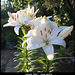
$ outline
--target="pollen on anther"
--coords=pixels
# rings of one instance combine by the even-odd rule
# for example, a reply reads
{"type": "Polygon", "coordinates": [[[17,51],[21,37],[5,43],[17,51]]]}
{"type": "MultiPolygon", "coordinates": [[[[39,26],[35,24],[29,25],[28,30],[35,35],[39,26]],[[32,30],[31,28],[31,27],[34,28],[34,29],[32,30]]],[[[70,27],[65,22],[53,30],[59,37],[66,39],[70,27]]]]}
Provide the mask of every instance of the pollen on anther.
{"type": "Polygon", "coordinates": [[[51,31],[48,33],[51,34],[51,31]]]}
{"type": "Polygon", "coordinates": [[[16,22],[16,17],[15,20],[16,22]]]}
{"type": "Polygon", "coordinates": [[[50,31],[51,30],[48,30],[48,34],[50,31]]]}
{"type": "Polygon", "coordinates": [[[33,28],[34,30],[34,26],[33,24],[33,28]]]}
{"type": "Polygon", "coordinates": [[[42,31],[40,29],[41,36],[43,36],[42,31]]]}
{"type": "Polygon", "coordinates": [[[14,19],[14,16],[12,16],[12,19],[14,19]]]}
{"type": "Polygon", "coordinates": [[[28,31],[32,29],[30,28],[29,28],[28,31]]]}
{"type": "Polygon", "coordinates": [[[51,34],[51,32],[52,31],[48,30],[48,33],[51,34]]]}

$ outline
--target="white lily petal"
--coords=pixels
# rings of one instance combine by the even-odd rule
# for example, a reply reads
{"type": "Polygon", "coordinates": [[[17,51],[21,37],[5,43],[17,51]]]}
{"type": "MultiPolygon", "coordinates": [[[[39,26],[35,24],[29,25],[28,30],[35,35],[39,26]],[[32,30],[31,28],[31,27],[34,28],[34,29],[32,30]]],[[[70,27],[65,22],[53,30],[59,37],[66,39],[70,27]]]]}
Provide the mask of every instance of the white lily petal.
{"type": "Polygon", "coordinates": [[[46,24],[47,20],[47,18],[48,17],[44,16],[43,17],[41,20],[41,24],[46,24]]]}
{"type": "Polygon", "coordinates": [[[16,13],[7,12],[10,19],[11,18],[13,21],[12,17],[15,17],[16,13]]]}
{"type": "Polygon", "coordinates": [[[13,20],[10,18],[9,17],[8,22],[11,22],[13,20]]]}
{"type": "Polygon", "coordinates": [[[34,14],[36,15],[36,13],[40,10],[38,9],[37,9],[34,14]]]}
{"type": "Polygon", "coordinates": [[[60,30],[62,30],[69,27],[70,26],[62,26],[58,27],[60,30]]]}
{"type": "Polygon", "coordinates": [[[49,19],[50,18],[53,16],[47,16],[48,21],[49,19]]]}
{"type": "Polygon", "coordinates": [[[16,24],[12,24],[11,22],[8,23],[3,25],[3,27],[12,26],[16,26],[16,24]]]}
{"type": "Polygon", "coordinates": [[[17,26],[21,24],[20,23],[16,21],[11,20],[13,21],[9,22],[13,25],[17,26]]]}
{"type": "Polygon", "coordinates": [[[46,45],[42,47],[44,48],[43,49],[47,56],[48,60],[52,60],[54,56],[54,49],[52,45],[46,45]]]}
{"type": "Polygon", "coordinates": [[[71,27],[68,27],[61,31],[59,35],[57,36],[60,36],[64,38],[65,38],[72,32],[73,28],[73,26],[69,26],[71,27]]]}
{"type": "Polygon", "coordinates": [[[22,48],[26,42],[28,45],[30,41],[30,38],[29,38],[22,43],[22,48]]]}
{"type": "Polygon", "coordinates": [[[28,21],[30,20],[26,17],[24,17],[23,21],[28,21]]]}
{"type": "Polygon", "coordinates": [[[32,26],[34,25],[34,28],[41,25],[41,23],[40,25],[42,17],[42,16],[35,19],[29,21],[28,24],[32,26]]]}
{"type": "Polygon", "coordinates": [[[12,13],[8,12],[7,13],[10,18],[12,15],[12,13]]]}
{"type": "Polygon", "coordinates": [[[19,28],[22,26],[16,26],[14,29],[15,32],[18,36],[19,34],[19,28]]]}
{"type": "Polygon", "coordinates": [[[29,37],[36,36],[36,34],[34,30],[31,30],[27,33],[29,34],[27,34],[23,37],[29,37]]]}
{"type": "Polygon", "coordinates": [[[28,3],[28,8],[30,11],[30,5],[28,3]]]}
{"type": "Polygon", "coordinates": [[[52,36],[57,36],[58,34],[61,30],[57,27],[56,27],[52,30],[51,35],[51,36],[54,35],[52,36]]]}
{"type": "Polygon", "coordinates": [[[66,42],[62,39],[64,38],[57,36],[59,37],[56,37],[48,43],[56,45],[62,45],[60,46],[66,47],[66,42]]]}
{"type": "Polygon", "coordinates": [[[28,39],[27,42],[28,43],[27,50],[31,50],[39,48],[45,45],[46,44],[42,42],[44,41],[40,38],[38,37],[32,37],[28,39]]]}
{"type": "Polygon", "coordinates": [[[22,48],[24,45],[27,41],[26,39],[22,44],[22,48]]]}
{"type": "Polygon", "coordinates": [[[58,27],[56,23],[52,21],[50,21],[49,20],[48,25],[50,25],[50,27],[52,30],[56,27],[58,27]]]}
{"type": "Polygon", "coordinates": [[[33,14],[34,12],[34,6],[31,8],[32,12],[33,14]]]}
{"type": "Polygon", "coordinates": [[[25,25],[29,25],[28,24],[29,19],[26,17],[24,17],[23,22],[25,22],[25,25]]]}

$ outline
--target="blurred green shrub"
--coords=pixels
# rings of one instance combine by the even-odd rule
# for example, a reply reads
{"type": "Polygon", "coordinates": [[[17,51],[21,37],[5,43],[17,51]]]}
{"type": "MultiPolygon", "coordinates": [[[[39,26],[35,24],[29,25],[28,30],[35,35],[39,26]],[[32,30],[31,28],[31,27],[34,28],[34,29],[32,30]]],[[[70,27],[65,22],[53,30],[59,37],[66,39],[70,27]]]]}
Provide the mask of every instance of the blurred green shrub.
{"type": "Polygon", "coordinates": [[[4,24],[8,23],[8,18],[4,19],[1,19],[1,35],[4,35],[4,38],[9,32],[12,33],[13,31],[13,27],[3,27],[4,24]]]}
{"type": "Polygon", "coordinates": [[[13,41],[17,42],[17,36],[14,31],[13,27],[4,27],[2,26],[8,22],[8,18],[5,19],[1,19],[1,40],[6,40],[6,47],[8,47],[8,41],[12,42],[10,41],[15,42],[13,41]]]}
{"type": "Polygon", "coordinates": [[[7,23],[8,18],[4,19],[1,19],[1,40],[5,39],[5,35],[6,29],[2,26],[7,23]]]}
{"type": "Polygon", "coordinates": [[[17,36],[13,31],[12,33],[8,33],[5,37],[8,42],[17,42],[17,36]]]}

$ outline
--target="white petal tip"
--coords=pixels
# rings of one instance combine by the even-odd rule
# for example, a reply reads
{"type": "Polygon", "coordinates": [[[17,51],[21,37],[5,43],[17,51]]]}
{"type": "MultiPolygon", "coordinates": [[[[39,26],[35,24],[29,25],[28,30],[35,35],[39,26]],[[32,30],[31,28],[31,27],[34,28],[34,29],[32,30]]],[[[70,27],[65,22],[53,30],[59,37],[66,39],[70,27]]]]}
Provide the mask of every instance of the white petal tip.
{"type": "Polygon", "coordinates": [[[36,14],[39,10],[38,8],[35,12],[35,16],[36,14]]]}
{"type": "Polygon", "coordinates": [[[8,10],[7,14],[11,13],[9,12],[8,10]]]}
{"type": "Polygon", "coordinates": [[[47,55],[48,60],[52,60],[54,56],[53,54],[49,54],[51,55],[47,55]]]}
{"type": "Polygon", "coordinates": [[[73,25],[69,27],[73,29],[75,27],[73,25]]]}
{"type": "Polygon", "coordinates": [[[5,27],[5,26],[6,25],[2,26],[5,27]]]}
{"type": "Polygon", "coordinates": [[[6,13],[11,13],[9,11],[6,13]]]}
{"type": "Polygon", "coordinates": [[[73,25],[69,27],[68,26],[68,30],[72,31],[74,27],[73,25]]]}
{"type": "Polygon", "coordinates": [[[27,40],[22,43],[22,47],[23,49],[24,44],[28,41],[27,40]]]}
{"type": "Polygon", "coordinates": [[[8,25],[5,24],[5,25],[2,26],[5,27],[10,26],[8,25]]]}
{"type": "Polygon", "coordinates": [[[49,16],[46,18],[51,18],[53,16],[49,16]]]}
{"type": "Polygon", "coordinates": [[[17,35],[19,35],[18,33],[17,35]]]}
{"type": "Polygon", "coordinates": [[[46,16],[42,17],[45,19],[46,19],[46,16]]]}
{"type": "Polygon", "coordinates": [[[28,36],[26,35],[24,35],[23,38],[28,36]]]}
{"type": "Polygon", "coordinates": [[[20,34],[16,32],[15,32],[18,36],[20,34]]]}
{"type": "Polygon", "coordinates": [[[17,36],[18,34],[19,36],[19,32],[16,31],[16,30],[14,30],[17,36]]]}
{"type": "Polygon", "coordinates": [[[36,10],[39,11],[39,9],[36,10]]]}

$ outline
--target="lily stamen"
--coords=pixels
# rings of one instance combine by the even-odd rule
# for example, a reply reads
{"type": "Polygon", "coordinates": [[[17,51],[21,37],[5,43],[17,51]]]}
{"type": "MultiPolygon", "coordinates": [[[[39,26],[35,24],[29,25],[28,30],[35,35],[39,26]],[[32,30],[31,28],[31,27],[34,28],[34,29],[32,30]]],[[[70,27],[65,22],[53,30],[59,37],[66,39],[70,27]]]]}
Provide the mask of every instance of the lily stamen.
{"type": "Polygon", "coordinates": [[[48,30],[48,33],[51,34],[51,32],[52,31],[48,30]]]}
{"type": "Polygon", "coordinates": [[[34,16],[30,14],[31,19],[32,17],[34,16]]]}
{"type": "Polygon", "coordinates": [[[43,36],[42,31],[40,29],[41,36],[43,36]]]}
{"type": "Polygon", "coordinates": [[[44,28],[44,29],[46,33],[46,28],[44,28]]]}
{"type": "Polygon", "coordinates": [[[47,38],[47,34],[45,34],[45,38],[47,38]]]}
{"type": "Polygon", "coordinates": [[[48,30],[48,34],[50,31],[51,30],[48,30]]]}
{"type": "Polygon", "coordinates": [[[15,20],[16,22],[16,17],[15,20]]]}
{"type": "Polygon", "coordinates": [[[48,33],[51,34],[51,31],[48,33]]]}
{"type": "Polygon", "coordinates": [[[34,30],[34,26],[33,24],[33,28],[34,30]]]}

